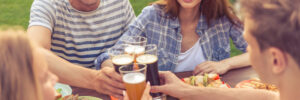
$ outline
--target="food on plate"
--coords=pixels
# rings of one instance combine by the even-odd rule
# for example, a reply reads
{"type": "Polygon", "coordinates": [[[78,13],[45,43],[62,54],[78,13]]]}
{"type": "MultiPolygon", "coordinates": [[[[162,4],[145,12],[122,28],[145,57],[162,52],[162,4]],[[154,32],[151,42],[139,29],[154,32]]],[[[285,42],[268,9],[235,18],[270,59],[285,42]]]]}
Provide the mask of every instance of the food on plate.
{"type": "Polygon", "coordinates": [[[79,99],[78,96],[79,95],[70,95],[63,97],[60,99],[57,100],[87,100],[89,99],[79,99]]]}
{"type": "Polygon", "coordinates": [[[204,87],[208,87],[223,88],[229,88],[231,87],[227,84],[221,81],[220,76],[217,74],[205,74],[203,75],[191,76],[187,78],[182,79],[184,82],[193,86],[204,87]]]}
{"type": "Polygon", "coordinates": [[[55,100],[102,100],[102,99],[90,96],[85,96],[71,95],[67,95],[69,96],[62,97],[58,99],[55,100]]]}
{"type": "Polygon", "coordinates": [[[102,99],[90,96],[78,96],[78,94],[74,95],[70,95],[62,97],[62,96],[61,92],[64,91],[60,88],[56,90],[56,99],[54,100],[102,100],[102,99]]]}
{"type": "Polygon", "coordinates": [[[236,85],[236,88],[246,88],[259,89],[263,89],[272,91],[277,92],[278,92],[278,89],[275,85],[262,83],[258,78],[252,78],[254,79],[246,80],[241,82],[236,85]]]}
{"type": "Polygon", "coordinates": [[[55,100],[60,100],[61,97],[62,99],[62,93],[61,95],[62,89],[60,88],[56,90],[55,97],[56,97],[55,100]]]}

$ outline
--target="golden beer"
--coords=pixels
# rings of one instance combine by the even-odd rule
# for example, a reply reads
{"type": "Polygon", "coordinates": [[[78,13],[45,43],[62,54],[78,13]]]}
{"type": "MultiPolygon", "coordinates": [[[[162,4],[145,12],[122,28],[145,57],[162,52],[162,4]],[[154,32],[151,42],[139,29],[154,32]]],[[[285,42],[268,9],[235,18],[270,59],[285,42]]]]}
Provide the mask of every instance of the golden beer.
{"type": "Polygon", "coordinates": [[[129,98],[129,100],[141,100],[141,98],[143,94],[146,84],[145,79],[146,79],[144,74],[142,73],[128,73],[123,76],[123,80],[125,85],[127,94],[129,98]]]}
{"type": "Polygon", "coordinates": [[[143,94],[144,90],[146,86],[146,76],[147,66],[146,64],[142,64],[134,63],[136,64],[132,64],[123,66],[122,65],[119,69],[122,76],[123,81],[126,89],[127,94],[129,98],[129,100],[141,100],[141,98],[143,94]]]}

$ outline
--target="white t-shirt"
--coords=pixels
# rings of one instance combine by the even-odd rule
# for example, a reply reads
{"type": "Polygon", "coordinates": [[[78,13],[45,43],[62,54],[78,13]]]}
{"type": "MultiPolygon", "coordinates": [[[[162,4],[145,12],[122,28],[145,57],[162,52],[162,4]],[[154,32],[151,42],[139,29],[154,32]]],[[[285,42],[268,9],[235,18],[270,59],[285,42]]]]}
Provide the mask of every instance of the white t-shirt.
{"type": "Polygon", "coordinates": [[[200,45],[199,39],[194,45],[194,46],[185,52],[184,53],[180,53],[179,57],[178,58],[178,64],[176,68],[175,67],[175,72],[176,72],[193,71],[197,65],[205,61],[205,57],[204,57],[202,49],[200,45]]]}

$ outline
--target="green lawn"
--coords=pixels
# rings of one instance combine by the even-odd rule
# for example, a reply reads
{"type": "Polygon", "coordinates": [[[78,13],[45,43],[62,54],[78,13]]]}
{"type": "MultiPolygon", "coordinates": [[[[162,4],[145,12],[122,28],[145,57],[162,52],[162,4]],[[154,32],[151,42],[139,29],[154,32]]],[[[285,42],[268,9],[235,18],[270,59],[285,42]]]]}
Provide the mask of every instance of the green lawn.
{"type": "MultiPolygon", "coordinates": [[[[12,27],[19,26],[25,29],[26,29],[28,24],[29,18],[30,7],[32,3],[33,0],[0,0],[0,27],[12,27]]],[[[131,3],[134,9],[136,15],[137,15],[141,12],[144,7],[148,5],[155,0],[130,0],[131,3]]],[[[232,56],[240,54],[241,52],[234,47],[231,42],[232,52],[232,56]]],[[[234,0],[229,0],[232,1],[236,1],[234,0]]]]}

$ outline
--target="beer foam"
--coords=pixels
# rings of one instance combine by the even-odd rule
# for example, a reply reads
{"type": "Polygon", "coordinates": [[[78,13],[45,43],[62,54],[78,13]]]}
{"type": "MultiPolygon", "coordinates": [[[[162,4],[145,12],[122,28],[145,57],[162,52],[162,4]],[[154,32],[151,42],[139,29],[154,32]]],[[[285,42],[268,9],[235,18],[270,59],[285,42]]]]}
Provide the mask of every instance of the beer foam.
{"type": "Polygon", "coordinates": [[[128,54],[134,54],[132,53],[137,54],[141,54],[145,52],[145,48],[142,46],[127,46],[129,47],[125,47],[125,52],[128,54]]]}
{"type": "Polygon", "coordinates": [[[137,61],[138,63],[149,64],[157,61],[158,60],[157,56],[149,54],[146,54],[138,56],[137,61]]]}
{"type": "Polygon", "coordinates": [[[129,55],[117,55],[119,56],[115,56],[112,58],[112,62],[117,65],[124,65],[129,64],[133,62],[133,57],[129,55]]]}
{"type": "Polygon", "coordinates": [[[126,83],[131,84],[135,84],[140,83],[144,81],[145,81],[145,75],[141,73],[129,73],[124,75],[123,76],[123,81],[126,83]]]}
{"type": "Polygon", "coordinates": [[[135,54],[141,54],[145,52],[145,48],[141,46],[136,46],[135,48],[135,52],[134,50],[135,54]]]}
{"type": "Polygon", "coordinates": [[[135,50],[134,46],[127,46],[129,47],[125,47],[125,52],[129,54],[130,54],[134,53],[134,48],[135,50]]]}

